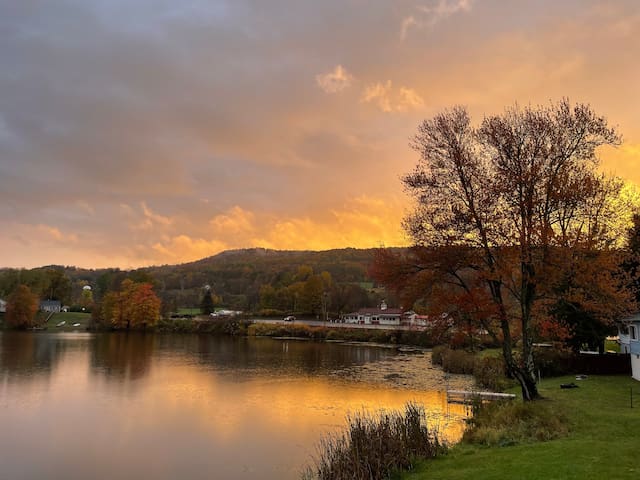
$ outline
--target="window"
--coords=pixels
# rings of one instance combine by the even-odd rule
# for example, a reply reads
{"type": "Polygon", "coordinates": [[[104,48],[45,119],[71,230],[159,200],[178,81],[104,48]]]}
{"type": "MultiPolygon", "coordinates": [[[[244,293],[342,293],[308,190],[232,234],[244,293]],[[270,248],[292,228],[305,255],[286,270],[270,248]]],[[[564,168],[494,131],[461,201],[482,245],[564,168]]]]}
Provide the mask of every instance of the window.
{"type": "Polygon", "coordinates": [[[636,340],[637,338],[636,326],[634,325],[630,325],[629,328],[629,333],[630,337],[632,340],[636,340]]]}

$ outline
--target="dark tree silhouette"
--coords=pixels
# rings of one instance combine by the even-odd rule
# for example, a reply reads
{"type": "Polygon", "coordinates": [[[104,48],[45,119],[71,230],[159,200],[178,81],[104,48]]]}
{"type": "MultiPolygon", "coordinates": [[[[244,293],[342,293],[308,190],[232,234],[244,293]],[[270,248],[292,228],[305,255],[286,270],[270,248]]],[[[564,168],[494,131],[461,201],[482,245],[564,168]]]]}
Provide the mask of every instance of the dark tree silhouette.
{"type": "Polygon", "coordinates": [[[205,288],[205,290],[201,301],[200,310],[203,315],[209,315],[214,312],[214,303],[211,292],[210,288],[205,288]]]}
{"type": "Polygon", "coordinates": [[[508,372],[520,383],[524,400],[538,398],[533,355],[534,319],[560,257],[574,250],[607,249],[610,244],[607,226],[616,214],[609,206],[609,200],[619,192],[620,182],[597,173],[598,159],[595,152],[598,146],[620,144],[620,135],[587,105],[571,105],[567,99],[545,107],[511,107],[500,115],[486,117],[478,127],[474,127],[465,108],[456,107],[421,123],[412,145],[421,157],[414,171],[403,178],[406,189],[416,200],[413,213],[405,219],[405,228],[417,245],[426,247],[465,246],[474,252],[465,268],[482,281],[491,309],[484,308],[489,316],[488,326],[498,331],[508,372]],[[519,356],[514,353],[515,341],[519,341],[519,356]]]}

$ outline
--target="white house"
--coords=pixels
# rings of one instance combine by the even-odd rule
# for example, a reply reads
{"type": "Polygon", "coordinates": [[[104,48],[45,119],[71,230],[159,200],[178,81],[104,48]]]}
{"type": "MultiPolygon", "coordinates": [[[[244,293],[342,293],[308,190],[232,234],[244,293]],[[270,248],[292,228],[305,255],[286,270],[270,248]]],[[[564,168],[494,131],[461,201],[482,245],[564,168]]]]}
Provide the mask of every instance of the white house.
{"type": "Polygon", "coordinates": [[[56,300],[44,300],[40,302],[40,310],[46,312],[50,312],[57,313],[61,312],[61,302],[56,300]]]}
{"type": "Polygon", "coordinates": [[[402,313],[402,309],[390,308],[387,307],[386,302],[383,301],[378,308],[364,308],[352,313],[343,315],[342,320],[346,323],[372,325],[388,325],[399,326],[401,323],[402,313]]]}
{"type": "Polygon", "coordinates": [[[632,377],[640,382],[640,313],[623,320],[618,325],[619,334],[620,352],[630,354],[632,371],[632,377]]]}

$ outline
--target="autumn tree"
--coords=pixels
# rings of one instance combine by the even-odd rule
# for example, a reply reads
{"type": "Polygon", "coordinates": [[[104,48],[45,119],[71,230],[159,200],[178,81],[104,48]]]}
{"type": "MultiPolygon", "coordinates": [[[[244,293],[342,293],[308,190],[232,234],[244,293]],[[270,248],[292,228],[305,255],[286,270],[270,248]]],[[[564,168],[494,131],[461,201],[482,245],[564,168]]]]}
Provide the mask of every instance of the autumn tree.
{"type": "Polygon", "coordinates": [[[122,283],[119,290],[109,292],[104,296],[101,309],[102,319],[116,329],[131,329],[144,328],[155,325],[159,319],[160,315],[161,302],[153,290],[153,286],[149,283],[136,283],[129,279],[125,279],[122,283]]]}
{"type": "Polygon", "coordinates": [[[145,328],[149,326],[153,326],[158,322],[160,315],[161,302],[153,290],[153,285],[149,283],[134,283],[134,286],[131,297],[130,311],[128,312],[131,319],[131,324],[137,328],[145,328]]]}
{"type": "Polygon", "coordinates": [[[9,326],[15,328],[29,328],[34,326],[35,317],[38,307],[38,300],[36,295],[32,293],[29,287],[21,284],[13,292],[8,299],[6,307],[6,321],[9,326]]]}
{"type": "Polygon", "coordinates": [[[502,352],[509,374],[519,382],[525,400],[538,398],[533,353],[535,319],[542,311],[541,302],[548,293],[547,282],[556,279],[558,259],[578,249],[588,250],[609,248],[608,223],[613,217],[607,207],[609,198],[617,194],[619,183],[597,173],[596,149],[603,145],[618,145],[620,136],[586,104],[571,105],[567,99],[545,107],[514,107],[506,109],[503,114],[486,117],[478,127],[473,126],[465,107],[456,107],[422,123],[412,143],[420,158],[415,170],[402,178],[407,190],[416,200],[413,213],[405,219],[405,228],[416,244],[437,255],[438,247],[465,247],[473,252],[467,265],[461,265],[446,279],[458,282],[470,306],[477,295],[488,329],[501,340],[502,352]],[[460,273],[464,270],[475,272],[474,278],[482,283],[482,288],[468,288],[460,273]],[[515,341],[519,341],[519,356],[514,351],[515,341]]]}

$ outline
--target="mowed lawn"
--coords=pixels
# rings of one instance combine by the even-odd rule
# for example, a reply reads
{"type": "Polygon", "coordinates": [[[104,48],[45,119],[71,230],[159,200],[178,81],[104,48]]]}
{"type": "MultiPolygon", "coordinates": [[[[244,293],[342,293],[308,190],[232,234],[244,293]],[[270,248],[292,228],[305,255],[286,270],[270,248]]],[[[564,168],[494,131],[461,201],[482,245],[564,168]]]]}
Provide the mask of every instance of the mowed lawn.
{"type": "Polygon", "coordinates": [[[553,407],[565,412],[569,420],[571,431],[567,437],[550,441],[500,447],[487,447],[464,444],[456,445],[446,456],[423,463],[414,471],[401,477],[406,480],[447,479],[537,479],[541,480],[594,479],[640,479],[640,383],[625,376],[590,376],[587,380],[577,381],[572,377],[543,380],[539,391],[553,407]],[[560,384],[575,382],[580,387],[575,389],[560,389],[560,384]],[[633,390],[633,409],[630,401],[633,390]]]}
{"type": "Polygon", "coordinates": [[[54,330],[52,331],[60,330],[64,331],[71,330],[85,330],[90,322],[91,314],[82,312],[62,312],[53,314],[46,324],[49,330],[54,330]],[[66,325],[59,327],[56,326],[64,320],[66,325]],[[77,323],[81,324],[77,328],[72,326],[77,323]]]}

